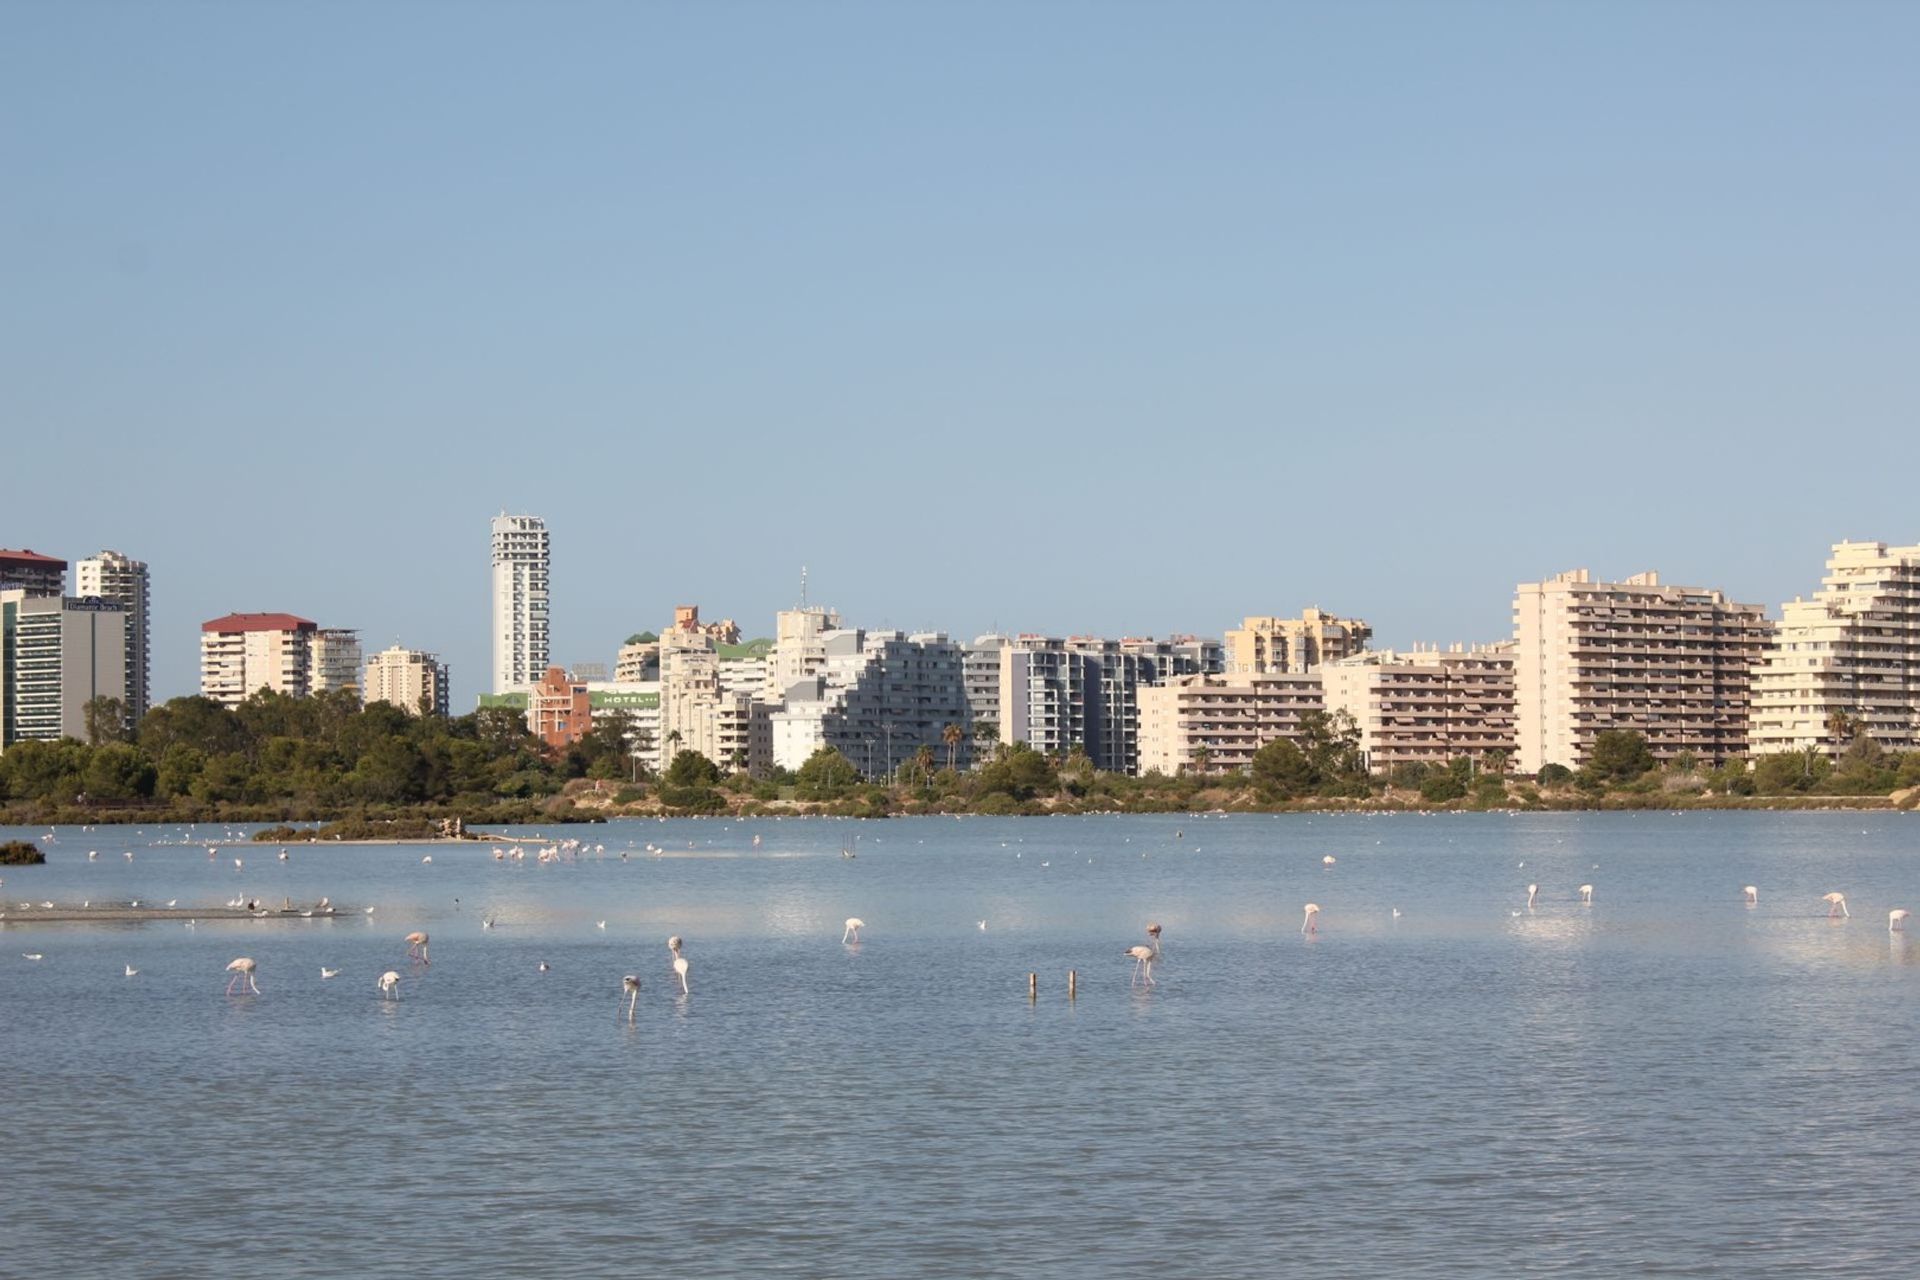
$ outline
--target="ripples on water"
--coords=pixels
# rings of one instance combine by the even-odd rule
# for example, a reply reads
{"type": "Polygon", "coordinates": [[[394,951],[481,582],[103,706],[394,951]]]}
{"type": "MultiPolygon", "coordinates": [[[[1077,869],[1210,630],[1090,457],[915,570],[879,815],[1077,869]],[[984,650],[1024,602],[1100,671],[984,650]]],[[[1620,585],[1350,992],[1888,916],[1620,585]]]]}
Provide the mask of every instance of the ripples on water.
{"type": "Polygon", "coordinates": [[[0,1122],[7,1175],[0,1275],[268,1275],[1036,1275],[1866,1275],[1904,1268],[1910,1233],[1920,955],[1885,927],[1888,907],[1920,905],[1914,818],[1903,815],[1599,815],[901,820],[864,826],[857,860],[839,858],[845,823],[622,823],[582,830],[610,852],[565,866],[494,863],[486,848],[351,848],[250,851],[244,871],[144,830],[61,831],[46,868],[6,868],[0,941],[0,1122]],[[221,901],[239,893],[374,906],[375,915],[325,921],[63,926],[20,924],[20,900],[221,901]],[[1167,927],[1153,990],[1130,990],[1125,956],[1150,918],[1167,927]],[[259,960],[260,997],[223,997],[228,959],[259,960]],[[686,935],[692,996],[680,997],[663,939],[686,935]],[[406,962],[404,933],[431,930],[433,966],[406,962]],[[1819,894],[1845,890],[1854,919],[1829,924],[1819,894]],[[383,1004],[372,984],[387,967],[402,973],[401,1001],[383,1004]],[[626,1023],[620,977],[644,980],[636,1021],[626,1023]],[[844,916],[867,919],[863,946],[838,944],[844,916]],[[1298,932],[1306,900],[1323,905],[1318,936],[1298,932]],[[691,856],[616,855],[651,840],[691,856]]]}

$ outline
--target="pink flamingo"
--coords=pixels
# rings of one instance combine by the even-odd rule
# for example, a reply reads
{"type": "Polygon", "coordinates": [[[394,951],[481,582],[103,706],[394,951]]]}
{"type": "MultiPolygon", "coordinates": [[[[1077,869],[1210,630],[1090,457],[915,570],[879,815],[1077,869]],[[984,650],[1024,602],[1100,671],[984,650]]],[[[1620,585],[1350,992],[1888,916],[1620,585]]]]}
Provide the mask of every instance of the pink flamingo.
{"type": "Polygon", "coordinates": [[[1304,918],[1301,932],[1310,934],[1317,933],[1317,917],[1321,910],[1320,906],[1315,903],[1307,903],[1304,907],[1304,918]]]}
{"type": "Polygon", "coordinates": [[[424,931],[416,931],[408,934],[404,940],[408,945],[408,951],[409,957],[430,964],[428,957],[429,934],[424,931]]]}
{"type": "Polygon", "coordinates": [[[230,962],[226,969],[235,975],[230,981],[225,994],[232,995],[235,985],[244,979],[253,994],[260,994],[255,977],[257,962],[251,958],[241,957],[230,962]]]}
{"type": "Polygon", "coordinates": [[[1155,956],[1154,949],[1144,945],[1136,945],[1129,948],[1123,953],[1135,961],[1134,979],[1130,985],[1138,984],[1144,976],[1145,985],[1155,985],[1151,972],[1155,956]]]}
{"type": "Polygon", "coordinates": [[[390,970],[382,974],[377,981],[377,987],[387,999],[398,1000],[397,990],[400,982],[400,975],[395,971],[390,970]]]}
{"type": "Polygon", "coordinates": [[[1889,932],[1904,930],[1906,921],[1910,914],[1909,910],[1904,908],[1897,908],[1889,911],[1889,932]]]}
{"type": "Polygon", "coordinates": [[[1836,913],[1841,916],[1850,918],[1844,895],[1839,892],[1831,892],[1823,895],[1823,900],[1829,904],[1828,919],[1835,918],[1836,913]]]}

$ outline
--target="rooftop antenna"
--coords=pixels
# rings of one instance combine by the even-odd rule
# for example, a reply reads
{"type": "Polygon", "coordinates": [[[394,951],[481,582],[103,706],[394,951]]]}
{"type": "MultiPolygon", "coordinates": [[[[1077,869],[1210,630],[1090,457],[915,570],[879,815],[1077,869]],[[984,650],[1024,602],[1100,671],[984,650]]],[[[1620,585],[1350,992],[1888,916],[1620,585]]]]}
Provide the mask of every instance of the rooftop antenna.
{"type": "Polygon", "coordinates": [[[800,582],[800,607],[803,611],[807,606],[807,568],[804,564],[801,569],[800,582]]]}

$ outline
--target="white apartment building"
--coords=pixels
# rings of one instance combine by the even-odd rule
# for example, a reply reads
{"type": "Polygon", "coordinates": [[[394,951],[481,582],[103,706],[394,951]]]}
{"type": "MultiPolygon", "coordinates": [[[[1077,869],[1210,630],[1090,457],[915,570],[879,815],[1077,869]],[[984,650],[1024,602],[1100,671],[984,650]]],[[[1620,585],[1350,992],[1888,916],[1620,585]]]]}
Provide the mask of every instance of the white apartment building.
{"type": "Polygon", "coordinates": [[[788,685],[785,703],[770,714],[773,761],[777,766],[796,770],[821,747],[835,748],[871,780],[884,780],[925,746],[931,750],[939,768],[951,758],[958,769],[967,767],[970,747],[966,734],[968,713],[960,647],[943,634],[842,629],[821,636],[822,662],[813,674],[788,685]],[[959,742],[947,744],[944,733],[950,724],[962,730],[959,742]]]}
{"type": "Polygon", "coordinates": [[[1139,688],[1139,770],[1173,776],[1182,772],[1226,773],[1247,769],[1259,748],[1279,738],[1298,738],[1302,714],[1324,708],[1320,673],[1204,673],[1176,676],[1164,683],[1139,688]]]}
{"type": "Polygon", "coordinates": [[[81,598],[97,598],[119,605],[126,617],[126,706],[128,728],[136,726],[150,707],[150,664],[149,641],[150,585],[148,564],[105,549],[97,555],[80,560],[76,567],[76,595],[81,598]]]}
{"type": "Polygon", "coordinates": [[[968,707],[969,723],[965,726],[978,749],[976,759],[986,754],[986,746],[973,737],[982,723],[996,728],[994,740],[998,740],[997,728],[999,724],[1000,654],[1011,642],[1008,637],[996,634],[981,635],[962,647],[962,669],[968,707]]]}
{"type": "Polygon", "coordinates": [[[680,751],[695,751],[726,770],[740,764],[755,774],[763,773],[771,761],[772,744],[766,704],[748,694],[723,688],[714,638],[696,628],[670,628],[661,635],[659,697],[659,748],[662,768],[680,751]]]}
{"type": "Polygon", "coordinates": [[[85,710],[88,702],[99,697],[126,700],[126,614],[117,604],[97,599],[32,594],[25,588],[0,589],[0,749],[25,740],[56,741],[64,737],[87,741],[85,710]]]}
{"type": "Polygon", "coordinates": [[[788,686],[812,675],[824,665],[826,658],[824,636],[829,632],[842,630],[842,621],[836,610],[818,606],[809,606],[777,612],[774,645],[768,657],[768,670],[765,697],[774,703],[783,700],[788,686]]]}
{"type": "Polygon", "coordinates": [[[1126,649],[1117,641],[1081,636],[1062,639],[1022,634],[1000,651],[998,727],[1001,742],[1022,742],[1045,754],[1063,754],[1080,747],[1098,770],[1131,774],[1139,769],[1139,689],[1152,681],[1152,661],[1126,649]]]}
{"type": "Polygon", "coordinates": [[[1856,736],[1869,738],[1887,750],[1908,751],[1920,746],[1920,546],[1891,547],[1882,542],[1845,542],[1834,544],[1821,587],[1811,600],[1797,599],[1784,605],[1774,644],[1754,676],[1751,745],[1754,755],[1809,750],[1837,756],[1856,736]]]}
{"type": "Polygon", "coordinates": [[[397,645],[371,656],[366,662],[361,692],[364,703],[384,702],[415,715],[425,712],[445,717],[449,709],[448,668],[432,653],[408,649],[397,645]]]}
{"type": "Polygon", "coordinates": [[[497,693],[530,688],[544,676],[549,663],[549,598],[550,540],[543,518],[532,516],[510,516],[503,513],[492,520],[491,539],[492,636],[493,642],[492,691],[497,693]]]}
{"type": "Polygon", "coordinates": [[[1360,730],[1362,751],[1371,770],[1382,774],[1404,764],[1443,765],[1461,756],[1480,762],[1497,750],[1510,762],[1515,753],[1515,716],[1514,643],[1503,642],[1486,646],[1415,649],[1411,652],[1371,651],[1324,665],[1320,672],[1328,712],[1346,711],[1360,730]]]}
{"type": "Polygon", "coordinates": [[[359,690],[360,648],[355,630],[319,627],[310,620],[286,613],[234,613],[201,624],[201,695],[234,708],[262,689],[299,698],[338,690],[359,690]]]}
{"type": "Polygon", "coordinates": [[[1709,765],[1747,754],[1750,684],[1773,633],[1762,606],[1730,602],[1720,590],[1662,585],[1656,572],[1643,573],[1615,583],[1594,582],[1584,568],[1518,587],[1515,604],[1515,741],[1518,770],[1531,774],[1550,763],[1580,768],[1599,732],[1618,729],[1642,733],[1656,758],[1664,761],[1684,752],[1709,765]]]}
{"type": "Polygon", "coordinates": [[[1372,635],[1370,626],[1362,620],[1339,618],[1309,606],[1299,618],[1245,617],[1241,628],[1226,631],[1224,670],[1231,674],[1306,673],[1322,665],[1364,651],[1372,635]]]}

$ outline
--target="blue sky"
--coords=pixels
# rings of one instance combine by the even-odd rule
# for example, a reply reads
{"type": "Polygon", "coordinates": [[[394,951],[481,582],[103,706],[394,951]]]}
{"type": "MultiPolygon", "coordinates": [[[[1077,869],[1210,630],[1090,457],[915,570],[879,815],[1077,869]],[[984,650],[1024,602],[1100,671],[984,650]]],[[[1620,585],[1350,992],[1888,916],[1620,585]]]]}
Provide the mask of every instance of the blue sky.
{"type": "Polygon", "coordinates": [[[486,677],[488,519],[502,508],[546,515],[553,533],[555,659],[610,662],[616,643],[690,601],[764,634],[809,565],[813,597],[866,626],[1217,635],[1241,616],[1317,605],[1371,619],[1379,644],[1502,638],[1515,582],[1582,565],[1608,577],[1646,569],[1771,605],[1816,587],[1828,543],[1844,537],[1915,542],[1915,450],[1920,7],[1894,4],[217,4],[15,3],[0,9],[0,542],[77,558],[110,545],[153,564],[156,696],[194,690],[198,622],[226,611],[282,609],[444,654],[466,707],[486,677]]]}

